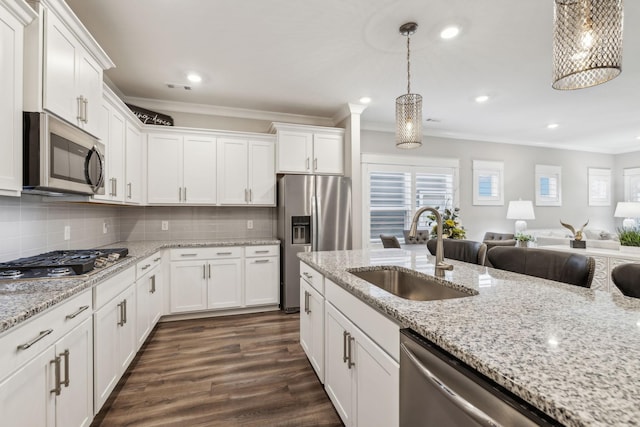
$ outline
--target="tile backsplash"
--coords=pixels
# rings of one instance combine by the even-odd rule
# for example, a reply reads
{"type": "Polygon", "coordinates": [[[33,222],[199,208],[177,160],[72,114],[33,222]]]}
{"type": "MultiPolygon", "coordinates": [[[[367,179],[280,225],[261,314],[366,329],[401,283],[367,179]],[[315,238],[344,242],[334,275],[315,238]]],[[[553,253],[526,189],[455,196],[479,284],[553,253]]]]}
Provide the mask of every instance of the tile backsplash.
{"type": "Polygon", "coordinates": [[[187,206],[165,207],[142,207],[56,201],[55,198],[24,194],[21,198],[0,197],[0,262],[54,250],[92,248],[124,240],[216,239],[223,238],[270,238],[276,236],[276,208],[254,207],[193,207],[187,206]],[[65,240],[65,226],[70,228],[70,240],[65,240]],[[168,230],[162,231],[162,221],[167,221],[168,230]],[[253,228],[248,230],[247,221],[253,221],[253,228]]]}

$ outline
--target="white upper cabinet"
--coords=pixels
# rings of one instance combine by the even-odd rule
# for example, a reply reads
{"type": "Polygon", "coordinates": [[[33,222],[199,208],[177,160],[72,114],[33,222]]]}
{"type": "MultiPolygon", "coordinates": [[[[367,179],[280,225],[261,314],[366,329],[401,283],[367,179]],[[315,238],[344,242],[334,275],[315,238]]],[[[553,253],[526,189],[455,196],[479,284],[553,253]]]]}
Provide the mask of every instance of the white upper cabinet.
{"type": "Polygon", "coordinates": [[[22,148],[23,74],[23,46],[24,26],[35,18],[35,12],[22,0],[0,0],[0,95],[0,148],[0,196],[19,196],[22,188],[22,148]]]}
{"type": "Polygon", "coordinates": [[[219,203],[223,205],[252,205],[275,206],[275,151],[274,144],[270,141],[264,141],[227,138],[218,138],[218,185],[219,203]]]}
{"type": "Polygon", "coordinates": [[[26,33],[25,88],[25,110],[30,111],[47,110],[95,136],[99,135],[102,100],[103,70],[111,68],[115,65],[95,41],[68,6],[61,0],[37,0],[32,3],[39,15],[38,24],[29,26],[26,33]]]}
{"type": "Polygon", "coordinates": [[[125,174],[126,183],[125,194],[125,203],[139,204],[143,202],[143,174],[142,170],[143,162],[143,155],[142,136],[137,127],[130,123],[126,123],[126,132],[125,143],[126,151],[125,174]]]}
{"type": "Polygon", "coordinates": [[[273,123],[271,130],[277,133],[277,173],[324,174],[344,174],[344,129],[280,123],[273,123]]]}
{"type": "Polygon", "coordinates": [[[121,203],[124,202],[125,190],[125,158],[126,118],[118,109],[113,102],[111,97],[106,96],[99,112],[99,129],[98,136],[105,146],[105,195],[93,195],[94,200],[108,201],[121,203]]]}
{"type": "Polygon", "coordinates": [[[177,204],[212,205],[216,203],[216,139],[213,135],[166,132],[167,133],[152,133],[148,134],[147,152],[148,176],[147,193],[147,200],[149,204],[177,204]]]}

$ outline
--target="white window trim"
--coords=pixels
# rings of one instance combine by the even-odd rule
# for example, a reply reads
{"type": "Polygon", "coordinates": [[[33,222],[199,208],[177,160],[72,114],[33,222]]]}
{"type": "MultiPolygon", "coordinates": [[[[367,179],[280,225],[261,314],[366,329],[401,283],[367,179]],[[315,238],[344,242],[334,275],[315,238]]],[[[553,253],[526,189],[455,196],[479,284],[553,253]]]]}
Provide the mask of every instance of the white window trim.
{"type": "Polygon", "coordinates": [[[603,168],[588,168],[588,202],[589,206],[611,206],[611,169],[603,168]],[[606,193],[604,197],[597,197],[594,193],[596,186],[600,185],[604,183],[606,189],[606,193]]]}
{"type": "Polygon", "coordinates": [[[562,169],[560,166],[542,165],[535,165],[535,188],[536,206],[562,206],[562,186],[561,173],[562,169]],[[553,198],[541,195],[540,180],[542,177],[557,178],[557,185],[558,189],[557,196],[553,198]]]}
{"type": "Polygon", "coordinates": [[[504,206],[504,162],[494,161],[473,160],[473,205],[504,206]],[[479,193],[479,179],[482,174],[487,174],[487,173],[498,177],[498,195],[493,197],[481,196],[479,193]]]}
{"type": "Polygon", "coordinates": [[[632,178],[640,176],[640,168],[636,167],[637,168],[626,168],[623,170],[624,186],[624,201],[634,201],[630,189],[630,182],[632,178]]]}
{"type": "Polygon", "coordinates": [[[459,206],[459,159],[447,158],[427,158],[423,157],[417,158],[401,156],[391,156],[372,154],[361,154],[361,161],[362,202],[363,204],[361,237],[362,235],[362,248],[367,249],[372,247],[369,240],[370,228],[370,188],[369,175],[370,171],[398,171],[397,166],[405,166],[410,169],[413,167],[428,167],[449,169],[453,169],[453,186],[454,198],[452,201],[454,207],[459,206]]]}

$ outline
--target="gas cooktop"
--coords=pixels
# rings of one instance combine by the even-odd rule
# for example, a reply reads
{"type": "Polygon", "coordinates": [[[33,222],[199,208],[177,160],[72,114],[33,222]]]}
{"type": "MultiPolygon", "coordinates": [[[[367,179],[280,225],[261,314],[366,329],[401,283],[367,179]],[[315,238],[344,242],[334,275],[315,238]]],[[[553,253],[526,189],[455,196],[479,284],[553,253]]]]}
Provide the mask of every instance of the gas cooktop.
{"type": "Polygon", "coordinates": [[[22,258],[0,264],[0,279],[19,279],[64,277],[85,274],[97,268],[102,268],[111,265],[128,254],[128,249],[123,248],[107,249],[62,250],[54,251],[30,257],[22,258]]]}

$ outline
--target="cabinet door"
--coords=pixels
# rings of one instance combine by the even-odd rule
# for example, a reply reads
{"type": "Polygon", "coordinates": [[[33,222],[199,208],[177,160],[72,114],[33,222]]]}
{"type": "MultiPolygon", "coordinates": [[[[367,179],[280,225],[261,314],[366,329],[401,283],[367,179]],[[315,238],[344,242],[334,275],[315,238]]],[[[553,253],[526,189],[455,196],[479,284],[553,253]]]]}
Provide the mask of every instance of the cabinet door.
{"type": "Polygon", "coordinates": [[[125,202],[130,203],[138,204],[142,202],[142,187],[143,183],[142,168],[143,163],[142,150],[142,138],[140,133],[132,124],[126,123],[126,167],[125,171],[126,179],[125,202]]]}
{"type": "Polygon", "coordinates": [[[313,159],[313,168],[315,173],[340,174],[344,174],[344,138],[340,135],[332,135],[314,134],[313,159]]]}
{"type": "Polygon", "coordinates": [[[112,187],[111,176],[111,162],[109,158],[110,151],[109,142],[109,126],[111,110],[106,101],[101,104],[99,112],[99,127],[97,136],[105,146],[105,167],[104,171],[105,189],[105,194],[101,195],[97,194],[92,196],[92,199],[109,201],[111,198],[112,187]]]}
{"type": "MultiPolygon", "coordinates": [[[[354,384],[353,376],[355,371],[349,364],[347,358],[349,341],[353,337],[349,334],[354,325],[329,303],[325,303],[325,390],[346,427],[354,426],[353,418],[354,384]]],[[[353,340],[350,346],[353,350],[353,340]]]]}
{"type": "Polygon", "coordinates": [[[105,183],[105,194],[109,194],[110,200],[124,202],[125,188],[125,129],[126,125],[124,116],[114,111],[111,111],[109,122],[109,139],[106,145],[108,166],[108,178],[105,183]]]}
{"type": "Polygon", "coordinates": [[[62,377],[64,381],[68,381],[62,388],[60,395],[56,397],[56,407],[55,412],[56,426],[82,427],[90,425],[93,418],[93,346],[92,319],[90,317],[59,341],[55,346],[56,354],[61,357],[62,369],[62,377]]]}
{"type": "Polygon", "coordinates": [[[248,144],[246,140],[227,139],[219,138],[218,143],[218,200],[220,204],[233,205],[244,205],[248,203],[248,163],[247,159],[248,149],[248,144]]]}
{"type": "Polygon", "coordinates": [[[354,369],[356,374],[355,396],[356,400],[353,417],[355,424],[359,426],[368,426],[377,425],[395,427],[399,426],[399,364],[395,361],[361,331],[356,328],[351,331],[355,338],[352,355],[355,363],[354,369]]]}
{"type": "Polygon", "coordinates": [[[152,329],[158,322],[162,314],[163,308],[163,302],[164,282],[163,280],[162,265],[152,275],[149,279],[151,288],[149,305],[150,311],[150,328],[152,329]]]}
{"type": "Polygon", "coordinates": [[[22,87],[23,78],[22,74],[23,66],[22,60],[23,40],[23,25],[3,8],[0,8],[0,95],[0,142],[0,190],[0,194],[18,196],[22,188],[22,118],[23,98],[22,87]],[[3,190],[8,193],[1,192],[3,190]]]}
{"type": "Polygon", "coordinates": [[[77,68],[76,59],[79,55],[77,51],[79,47],[75,38],[65,26],[52,12],[45,10],[45,36],[44,57],[43,108],[56,114],[73,124],[80,125],[79,118],[79,109],[80,99],[76,89],[76,78],[77,68]]]}
{"type": "Polygon", "coordinates": [[[277,173],[311,173],[311,162],[313,139],[313,134],[309,132],[282,131],[278,131],[277,140],[277,173]]]}
{"type": "Polygon", "coordinates": [[[311,364],[322,384],[324,382],[324,366],[325,348],[324,341],[325,337],[324,310],[324,297],[314,289],[305,281],[301,279],[301,299],[300,303],[301,311],[300,315],[301,329],[301,344],[311,364]]]}
{"type": "Polygon", "coordinates": [[[103,70],[95,60],[81,49],[78,49],[79,56],[77,60],[78,66],[77,90],[82,99],[82,114],[83,118],[80,125],[83,129],[93,135],[97,136],[100,128],[99,123],[99,115],[102,102],[102,98],[103,70]]]}
{"type": "Polygon", "coordinates": [[[120,304],[125,304],[122,309],[124,318],[121,318],[121,324],[118,330],[118,360],[119,364],[118,379],[124,373],[137,352],[135,323],[136,317],[136,301],[135,286],[130,286],[129,289],[116,298],[120,304]]]}
{"type": "Polygon", "coordinates": [[[275,188],[276,184],[275,163],[275,154],[274,145],[268,142],[249,141],[248,185],[250,190],[249,197],[249,203],[256,205],[270,205],[275,206],[275,188]]]}
{"type": "Polygon", "coordinates": [[[217,164],[216,160],[217,156],[216,138],[208,137],[185,136],[183,149],[184,155],[183,168],[184,172],[183,186],[184,188],[183,201],[189,204],[215,204],[217,187],[216,172],[217,164]]]}
{"type": "Polygon", "coordinates": [[[136,334],[136,348],[139,349],[146,339],[151,329],[151,309],[150,305],[151,301],[151,281],[149,276],[145,276],[136,281],[136,320],[135,324],[136,334]]]}
{"type": "Polygon", "coordinates": [[[207,267],[208,285],[208,308],[213,309],[238,307],[242,306],[242,266],[241,259],[226,259],[222,260],[210,260],[207,267]]]}
{"type": "Polygon", "coordinates": [[[120,300],[117,298],[95,312],[94,317],[94,392],[95,414],[99,411],[118,381],[120,377],[118,358],[118,331],[121,320],[120,300]]]}
{"type": "Polygon", "coordinates": [[[148,134],[147,153],[147,200],[149,204],[171,204],[181,202],[181,193],[183,168],[182,151],[183,140],[181,136],[156,134],[148,134]]]}
{"type": "Polygon", "coordinates": [[[54,348],[50,347],[5,380],[0,385],[0,404],[1,424],[5,426],[18,427],[55,427],[55,395],[49,391],[55,387],[53,363],[55,356],[54,348]]]}
{"type": "Polygon", "coordinates": [[[171,262],[170,292],[170,305],[172,313],[176,313],[203,310],[207,309],[207,287],[206,270],[207,266],[205,261],[187,261],[183,262],[171,262]]]}
{"type": "Polygon", "coordinates": [[[245,259],[245,305],[248,306],[274,304],[279,304],[279,266],[278,257],[266,257],[264,258],[249,258],[245,259]]]}

